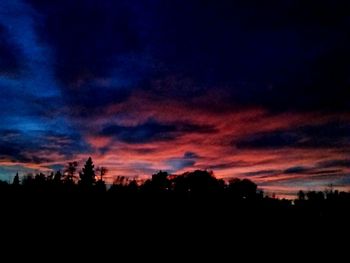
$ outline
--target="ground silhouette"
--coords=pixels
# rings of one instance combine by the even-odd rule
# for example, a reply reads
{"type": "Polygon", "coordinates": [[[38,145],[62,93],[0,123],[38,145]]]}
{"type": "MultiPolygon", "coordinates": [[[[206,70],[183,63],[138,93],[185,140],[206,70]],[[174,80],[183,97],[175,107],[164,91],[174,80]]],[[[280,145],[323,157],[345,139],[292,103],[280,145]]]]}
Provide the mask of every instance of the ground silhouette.
{"type": "Polygon", "coordinates": [[[264,219],[284,218],[289,220],[293,218],[319,219],[348,218],[350,209],[350,193],[337,191],[332,189],[322,192],[311,191],[307,192],[299,191],[296,200],[289,200],[273,198],[264,194],[255,183],[248,179],[232,179],[228,181],[216,178],[213,172],[204,170],[197,170],[178,175],[173,175],[163,171],[154,174],[147,180],[142,181],[122,176],[117,177],[111,186],[106,185],[104,178],[108,172],[106,168],[102,167],[95,168],[92,158],[88,159],[78,174],[78,163],[74,161],[68,163],[66,169],[62,172],[58,171],[47,174],[39,173],[35,175],[30,174],[20,177],[17,172],[12,183],[0,182],[0,193],[2,200],[6,200],[6,206],[10,208],[15,205],[18,209],[43,208],[49,210],[59,209],[75,210],[83,209],[91,211],[95,209],[111,213],[127,210],[142,210],[159,212],[163,211],[179,215],[183,214],[200,213],[216,214],[225,218],[230,214],[234,214],[236,219],[264,215],[264,219]]]}
{"type": "MultiPolygon", "coordinates": [[[[297,239],[298,252],[302,246],[301,241],[311,239],[313,244],[325,239],[316,239],[317,234],[344,233],[350,219],[350,194],[331,189],[323,192],[299,192],[296,200],[289,200],[274,198],[264,194],[255,183],[247,179],[234,179],[227,181],[215,178],[213,171],[198,170],[175,175],[160,171],[144,181],[121,176],[117,177],[112,185],[108,185],[103,181],[108,171],[104,168],[96,168],[90,157],[78,174],[79,163],[69,162],[65,170],[52,173],[20,176],[16,174],[12,183],[0,181],[0,224],[9,231],[9,235],[3,235],[3,240],[13,238],[31,243],[37,239],[42,240],[48,252],[53,249],[53,253],[70,253],[70,246],[88,243],[91,247],[120,244],[116,247],[110,247],[111,251],[137,247],[146,247],[156,255],[161,255],[161,251],[167,251],[169,256],[187,251],[200,255],[212,250],[215,244],[218,252],[225,248],[228,252],[239,245],[251,251],[263,245],[276,249],[279,244],[266,242],[267,239],[285,240],[297,239]],[[58,248],[51,245],[59,242],[58,248]],[[194,250],[194,246],[200,246],[199,250],[194,250]]],[[[45,248],[36,246],[35,250],[42,254],[45,248]]]]}

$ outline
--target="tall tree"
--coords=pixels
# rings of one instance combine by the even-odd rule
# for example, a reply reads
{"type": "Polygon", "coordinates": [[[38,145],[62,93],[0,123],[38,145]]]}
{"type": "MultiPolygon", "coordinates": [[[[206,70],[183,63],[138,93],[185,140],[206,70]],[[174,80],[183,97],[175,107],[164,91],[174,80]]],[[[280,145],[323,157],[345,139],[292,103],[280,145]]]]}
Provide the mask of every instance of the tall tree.
{"type": "Polygon", "coordinates": [[[108,171],[109,170],[105,167],[101,166],[102,167],[99,167],[96,169],[99,174],[99,181],[103,181],[103,177],[105,176],[108,171]]]}
{"type": "Polygon", "coordinates": [[[53,181],[56,183],[60,183],[62,178],[62,175],[60,171],[57,171],[54,176],[53,181]]]}
{"type": "Polygon", "coordinates": [[[95,174],[94,165],[92,160],[91,157],[89,157],[84,166],[81,173],[80,174],[80,179],[79,183],[80,185],[89,187],[94,185],[96,181],[95,174]]]}
{"type": "Polygon", "coordinates": [[[305,196],[306,196],[304,192],[305,191],[300,190],[297,195],[298,195],[298,199],[301,200],[305,200],[305,196]]]}
{"type": "Polygon", "coordinates": [[[101,166],[102,167],[99,167],[95,170],[98,172],[99,178],[97,182],[96,183],[96,189],[100,192],[105,192],[106,190],[106,185],[103,179],[106,174],[108,171],[109,170],[105,167],[101,166]]]}
{"type": "Polygon", "coordinates": [[[19,177],[18,172],[17,172],[13,180],[13,183],[12,184],[16,186],[20,185],[20,181],[19,177]]]}
{"type": "Polygon", "coordinates": [[[64,179],[66,183],[74,183],[75,175],[77,169],[78,163],[79,162],[73,161],[75,162],[70,162],[69,161],[68,166],[65,171],[65,177],[64,179]]]}
{"type": "Polygon", "coordinates": [[[170,187],[171,183],[169,179],[169,174],[166,172],[160,171],[157,173],[152,175],[151,186],[152,184],[152,190],[158,192],[162,192],[170,190],[170,187]]]}

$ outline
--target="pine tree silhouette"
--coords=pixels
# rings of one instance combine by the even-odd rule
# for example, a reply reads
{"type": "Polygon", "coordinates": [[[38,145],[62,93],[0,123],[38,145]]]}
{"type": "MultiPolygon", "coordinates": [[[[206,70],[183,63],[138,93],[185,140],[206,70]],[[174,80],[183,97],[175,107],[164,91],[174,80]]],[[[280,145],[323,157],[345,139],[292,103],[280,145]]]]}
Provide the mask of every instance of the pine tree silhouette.
{"type": "Polygon", "coordinates": [[[99,173],[99,181],[103,181],[103,177],[105,176],[108,171],[109,170],[105,167],[102,166],[97,168],[97,172],[99,173]]]}
{"type": "Polygon", "coordinates": [[[65,171],[65,176],[64,181],[69,184],[74,184],[75,174],[77,169],[78,163],[79,162],[73,161],[75,162],[70,162],[69,161],[68,166],[65,171]]]}
{"type": "Polygon", "coordinates": [[[95,184],[96,180],[95,175],[94,165],[92,160],[91,157],[89,157],[84,166],[81,173],[80,174],[80,179],[79,184],[86,187],[91,187],[95,184]]]}
{"type": "Polygon", "coordinates": [[[54,183],[61,183],[62,177],[62,175],[60,171],[57,171],[54,176],[53,179],[54,183]]]}
{"type": "Polygon", "coordinates": [[[16,186],[20,185],[20,181],[19,177],[18,172],[17,172],[13,180],[13,183],[12,184],[16,186]]]}

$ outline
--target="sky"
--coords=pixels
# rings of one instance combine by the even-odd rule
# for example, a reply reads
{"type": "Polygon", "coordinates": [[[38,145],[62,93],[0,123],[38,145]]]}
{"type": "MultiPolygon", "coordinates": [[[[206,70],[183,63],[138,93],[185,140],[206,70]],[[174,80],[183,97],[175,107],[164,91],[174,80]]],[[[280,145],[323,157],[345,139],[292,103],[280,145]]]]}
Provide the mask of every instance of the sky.
{"type": "Polygon", "coordinates": [[[350,21],[348,1],[256,0],[136,0],[132,1],[92,0],[1,0],[0,5],[0,180],[11,180],[17,171],[20,175],[63,169],[68,161],[76,160],[82,165],[90,155],[98,166],[107,166],[109,183],[118,175],[143,178],[161,170],[176,174],[197,169],[209,169],[219,178],[250,178],[266,191],[283,196],[291,195],[298,190],[323,190],[331,185],[341,190],[350,190],[350,21]]]}

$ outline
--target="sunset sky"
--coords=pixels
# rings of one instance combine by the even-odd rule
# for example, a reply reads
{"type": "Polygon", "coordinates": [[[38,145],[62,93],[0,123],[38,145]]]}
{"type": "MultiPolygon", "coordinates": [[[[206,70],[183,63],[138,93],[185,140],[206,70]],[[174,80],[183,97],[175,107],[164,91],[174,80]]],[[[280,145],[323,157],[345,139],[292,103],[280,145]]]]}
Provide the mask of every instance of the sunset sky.
{"type": "Polygon", "coordinates": [[[350,16],[347,1],[293,0],[178,0],[174,1],[166,0],[50,0],[1,0],[0,5],[0,180],[11,180],[18,170],[20,175],[63,169],[68,161],[77,160],[81,165],[90,155],[97,165],[109,168],[108,179],[111,183],[114,177],[120,175],[142,178],[162,169],[174,174],[197,169],[213,170],[216,176],[222,178],[250,178],[266,191],[283,196],[292,194],[299,190],[324,189],[331,184],[342,190],[350,190],[350,16]]]}

